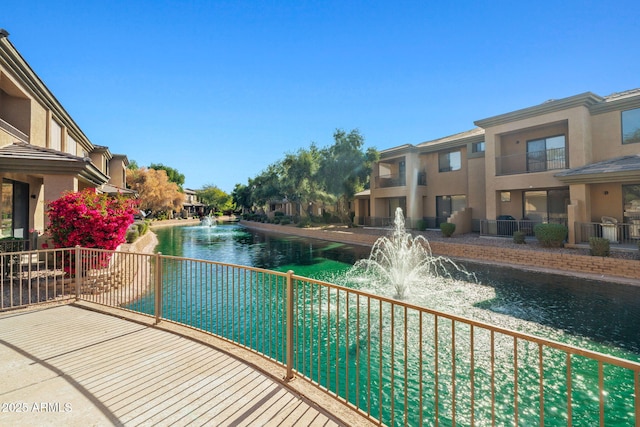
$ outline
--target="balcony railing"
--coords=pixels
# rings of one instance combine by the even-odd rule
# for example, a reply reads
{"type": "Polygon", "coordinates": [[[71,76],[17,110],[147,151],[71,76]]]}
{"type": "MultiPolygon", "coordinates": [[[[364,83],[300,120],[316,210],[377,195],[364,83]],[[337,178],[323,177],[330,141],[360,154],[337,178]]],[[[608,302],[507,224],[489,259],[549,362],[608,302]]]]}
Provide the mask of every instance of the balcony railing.
{"type": "Polygon", "coordinates": [[[633,220],[633,223],[619,223],[615,224],[609,223],[592,222],[586,223],[576,223],[575,230],[576,243],[589,243],[589,237],[598,237],[608,239],[611,243],[623,245],[627,245],[635,249],[640,241],[640,220],[633,220]]]}
{"type": "Polygon", "coordinates": [[[384,188],[397,187],[401,187],[406,185],[406,177],[398,175],[383,175],[375,177],[375,182],[376,188],[384,188]]]}
{"type": "Polygon", "coordinates": [[[10,134],[19,140],[26,143],[29,143],[29,136],[4,120],[0,118],[0,128],[3,129],[10,134]]]}
{"type": "Polygon", "coordinates": [[[537,221],[527,220],[505,220],[501,219],[495,220],[480,220],[480,235],[488,236],[507,237],[513,236],[514,231],[521,231],[525,233],[525,236],[534,236],[534,228],[537,224],[544,223],[558,223],[566,226],[566,218],[545,218],[547,219],[537,221]]]}
{"type": "Polygon", "coordinates": [[[558,169],[564,169],[568,167],[568,162],[566,157],[564,148],[556,148],[547,150],[509,155],[496,158],[496,176],[539,172],[558,169]]]}
{"type": "Polygon", "coordinates": [[[27,260],[37,259],[2,282],[3,295],[30,295],[30,299],[3,299],[3,309],[59,298],[74,298],[153,316],[156,322],[166,321],[182,324],[210,333],[284,366],[287,380],[297,376],[368,418],[383,425],[546,425],[547,421],[563,425],[640,425],[640,363],[614,357],[429,309],[396,300],[287,273],[185,258],[75,248],[25,253],[27,260]]]}

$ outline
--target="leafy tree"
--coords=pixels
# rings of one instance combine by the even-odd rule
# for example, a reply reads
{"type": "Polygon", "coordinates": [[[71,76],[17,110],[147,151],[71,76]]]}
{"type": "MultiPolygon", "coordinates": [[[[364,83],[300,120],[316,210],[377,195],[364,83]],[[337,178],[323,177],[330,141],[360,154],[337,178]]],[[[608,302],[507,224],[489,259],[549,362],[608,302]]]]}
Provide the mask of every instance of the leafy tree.
{"type": "Polygon", "coordinates": [[[222,190],[216,186],[211,184],[209,184],[204,186],[201,190],[197,190],[196,193],[200,202],[208,206],[211,211],[218,212],[226,212],[233,211],[235,207],[234,206],[232,196],[222,190]]]}
{"type": "Polygon", "coordinates": [[[334,132],[334,145],[323,150],[323,158],[319,173],[322,178],[326,190],[335,200],[338,215],[345,224],[352,226],[352,221],[349,215],[349,203],[357,192],[363,190],[368,185],[373,163],[378,160],[379,156],[376,149],[370,148],[363,152],[364,138],[357,129],[347,133],[339,129],[334,132]]]}
{"type": "Polygon", "coordinates": [[[300,208],[306,206],[311,202],[325,200],[325,193],[322,188],[321,183],[317,176],[322,160],[322,153],[313,142],[309,149],[301,149],[295,154],[287,154],[282,162],[282,167],[281,188],[287,200],[298,204],[298,211],[303,215],[307,210],[300,208]]]}
{"type": "Polygon", "coordinates": [[[282,162],[277,162],[270,165],[259,175],[252,179],[249,184],[251,188],[253,205],[260,207],[264,207],[271,201],[275,199],[282,199],[286,197],[281,180],[283,173],[283,169],[282,162]]]}
{"type": "Polygon", "coordinates": [[[127,170],[127,183],[129,187],[138,192],[140,203],[140,209],[144,210],[148,210],[155,214],[163,212],[177,211],[181,210],[185,199],[184,194],[180,192],[177,184],[169,180],[165,170],[141,168],[136,170],[127,170]]]}
{"type": "Polygon", "coordinates": [[[152,163],[149,167],[149,169],[164,170],[166,173],[170,182],[176,183],[181,192],[185,181],[185,175],[178,172],[179,171],[171,167],[164,165],[160,163],[152,163]]]}
{"type": "Polygon", "coordinates": [[[231,194],[232,200],[234,205],[238,208],[240,208],[244,211],[251,211],[252,203],[251,188],[247,185],[240,184],[236,184],[231,194]]]}
{"type": "Polygon", "coordinates": [[[131,160],[127,166],[127,170],[128,169],[134,170],[139,169],[139,165],[138,164],[135,160],[131,160]]]}

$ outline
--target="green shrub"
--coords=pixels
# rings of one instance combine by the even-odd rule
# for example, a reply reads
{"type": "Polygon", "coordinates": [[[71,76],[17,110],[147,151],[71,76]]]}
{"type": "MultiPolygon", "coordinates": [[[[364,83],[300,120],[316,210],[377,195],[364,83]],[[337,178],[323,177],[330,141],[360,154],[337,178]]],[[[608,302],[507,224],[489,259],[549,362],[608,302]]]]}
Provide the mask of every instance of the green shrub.
{"type": "Polygon", "coordinates": [[[135,242],[139,235],[138,229],[139,228],[135,227],[129,229],[126,234],[126,242],[130,244],[131,243],[135,242]]]}
{"type": "Polygon", "coordinates": [[[283,225],[287,225],[291,223],[291,222],[290,218],[286,217],[285,217],[281,219],[280,224],[283,225]]]}
{"type": "Polygon", "coordinates": [[[589,240],[590,250],[590,254],[593,256],[608,257],[610,254],[610,241],[607,239],[599,237],[590,237],[589,240]]]}
{"type": "Polygon", "coordinates": [[[285,216],[284,212],[279,211],[275,211],[274,214],[275,217],[281,217],[285,216]]]}
{"type": "Polygon", "coordinates": [[[534,233],[536,238],[543,247],[557,248],[562,247],[568,233],[568,230],[566,226],[559,224],[537,224],[534,228],[534,233]]]}
{"type": "Polygon", "coordinates": [[[427,222],[423,219],[421,219],[416,222],[416,229],[420,231],[425,231],[427,227],[427,222]]]}
{"type": "Polygon", "coordinates": [[[525,244],[525,240],[526,232],[522,231],[514,231],[513,236],[513,241],[518,244],[525,244]]]}
{"type": "Polygon", "coordinates": [[[441,233],[446,237],[451,237],[455,231],[456,225],[453,223],[444,223],[440,224],[441,233]]]}
{"type": "Polygon", "coordinates": [[[148,221],[137,221],[133,223],[136,228],[137,228],[139,236],[142,236],[146,234],[148,230],[149,226],[149,225],[148,221]]]}
{"type": "Polygon", "coordinates": [[[307,228],[311,226],[311,223],[312,221],[310,217],[301,217],[297,224],[298,227],[301,228],[307,228]]]}

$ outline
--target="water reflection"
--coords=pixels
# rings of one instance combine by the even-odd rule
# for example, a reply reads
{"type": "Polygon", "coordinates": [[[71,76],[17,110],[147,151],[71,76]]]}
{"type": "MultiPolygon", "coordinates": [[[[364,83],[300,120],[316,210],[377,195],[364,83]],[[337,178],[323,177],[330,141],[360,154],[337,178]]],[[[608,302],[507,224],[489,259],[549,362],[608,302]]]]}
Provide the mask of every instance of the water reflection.
{"type": "MultiPolygon", "coordinates": [[[[573,342],[580,345],[583,338],[640,354],[640,331],[636,328],[640,321],[640,287],[594,281],[566,276],[545,274],[464,262],[465,269],[475,273],[483,291],[474,296],[471,287],[461,284],[438,291],[444,299],[439,302],[444,312],[449,306],[453,312],[461,305],[460,299],[482,313],[482,320],[491,321],[495,316],[525,320],[531,329],[525,332],[542,334],[553,328],[547,337],[563,341],[563,334],[574,337],[573,342]],[[488,287],[493,292],[485,292],[488,287]]],[[[301,275],[336,282],[331,278],[346,272],[356,261],[369,256],[370,248],[280,235],[253,232],[237,225],[220,225],[216,227],[173,227],[156,230],[160,243],[158,250],[164,254],[285,271],[291,269],[301,275]]]]}

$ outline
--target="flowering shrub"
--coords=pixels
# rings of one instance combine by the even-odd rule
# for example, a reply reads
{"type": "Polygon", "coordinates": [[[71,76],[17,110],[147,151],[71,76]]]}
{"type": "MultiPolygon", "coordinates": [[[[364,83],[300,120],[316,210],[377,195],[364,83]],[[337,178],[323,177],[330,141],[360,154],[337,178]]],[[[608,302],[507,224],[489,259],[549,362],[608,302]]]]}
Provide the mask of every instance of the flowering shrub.
{"type": "MultiPolygon", "coordinates": [[[[127,229],[135,221],[133,216],[136,211],[137,202],[120,196],[112,197],[105,194],[99,194],[93,189],[87,189],[80,192],[69,192],[58,199],[49,203],[47,207],[49,222],[47,229],[47,233],[53,243],[54,248],[68,248],[77,246],[113,250],[125,241],[127,229]]],[[[109,261],[101,256],[100,265],[104,266],[109,261]]],[[[68,273],[73,274],[74,268],[70,266],[68,273]]]]}

